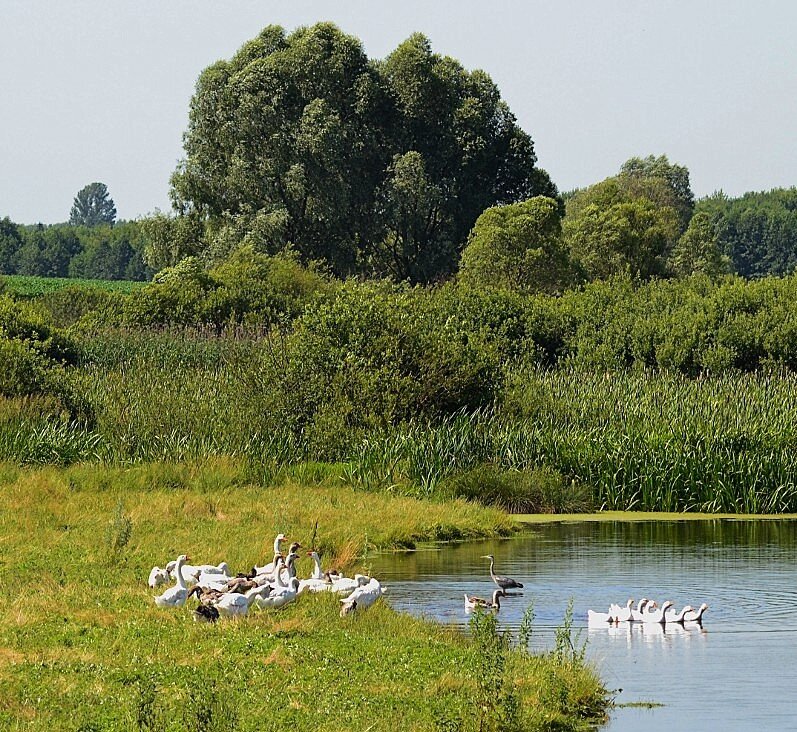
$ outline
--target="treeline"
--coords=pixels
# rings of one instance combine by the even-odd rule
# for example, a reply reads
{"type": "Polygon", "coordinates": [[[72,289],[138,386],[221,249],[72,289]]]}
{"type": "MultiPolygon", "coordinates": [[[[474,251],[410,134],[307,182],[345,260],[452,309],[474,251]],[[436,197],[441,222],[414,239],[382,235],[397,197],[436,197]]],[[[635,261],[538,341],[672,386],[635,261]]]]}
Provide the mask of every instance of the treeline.
{"type": "Polygon", "coordinates": [[[68,224],[44,225],[17,225],[7,217],[0,220],[0,274],[16,274],[49,277],[64,277],[115,280],[149,280],[153,272],[144,262],[146,239],[139,222],[123,222],[85,226],[68,224]]]}
{"type": "Polygon", "coordinates": [[[171,179],[175,214],[150,219],[147,261],[156,268],[175,265],[185,257],[196,257],[213,267],[244,246],[269,256],[290,249],[302,263],[321,262],[335,277],[387,278],[421,284],[440,283],[458,272],[473,283],[532,291],[557,292],[618,274],[642,279],[680,277],[699,272],[715,277],[734,272],[750,277],[792,272],[797,242],[793,189],[729,199],[719,194],[696,204],[687,168],[660,157],[631,158],[614,177],[562,196],[546,172],[538,168],[532,138],[520,128],[488,74],[464,69],[456,60],[434,53],[427,38],[415,33],[382,60],[368,59],[359,40],[325,22],[290,33],[270,25],[228,60],[216,62],[201,74],[191,103],[184,158],[171,179]]]}

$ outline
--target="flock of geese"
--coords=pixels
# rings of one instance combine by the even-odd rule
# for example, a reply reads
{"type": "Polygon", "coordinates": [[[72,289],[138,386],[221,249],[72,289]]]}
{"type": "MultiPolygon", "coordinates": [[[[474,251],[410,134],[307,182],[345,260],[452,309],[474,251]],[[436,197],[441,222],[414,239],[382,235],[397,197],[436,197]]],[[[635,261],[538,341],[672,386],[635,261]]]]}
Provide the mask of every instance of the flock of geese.
{"type": "Polygon", "coordinates": [[[642,598],[634,608],[634,599],[630,598],[624,607],[613,603],[609,607],[608,612],[597,612],[590,609],[587,613],[588,625],[592,627],[599,627],[617,624],[621,622],[631,622],[652,623],[662,625],[669,623],[683,624],[687,622],[702,623],[702,616],[708,608],[707,603],[702,603],[697,611],[690,605],[684,606],[680,612],[672,610],[674,603],[670,599],[660,606],[654,601],[642,598]]]}
{"type": "MultiPolygon", "coordinates": [[[[669,600],[660,606],[654,601],[643,597],[634,607],[634,599],[630,598],[624,606],[612,603],[606,613],[587,610],[588,626],[593,627],[616,625],[622,622],[637,622],[664,625],[668,623],[695,623],[702,624],[702,618],[709,605],[703,602],[696,611],[691,605],[685,605],[679,613],[671,609],[675,603],[669,600]]],[[[467,613],[477,609],[500,610],[500,598],[511,595],[505,591],[512,589],[522,589],[523,585],[512,578],[496,575],[494,569],[495,560],[493,555],[486,555],[481,558],[490,559],[490,576],[497,587],[489,600],[481,597],[464,594],[464,605],[467,613]]]]}
{"type": "Polygon", "coordinates": [[[190,557],[182,554],[162,568],[156,566],[151,570],[148,583],[153,589],[172,580],[176,583],[154,598],[155,604],[160,607],[182,607],[194,595],[199,602],[193,611],[194,621],[215,623],[220,617],[235,618],[245,616],[253,606],[263,609],[277,609],[295,601],[298,596],[306,592],[331,592],[341,596],[341,617],[372,606],[384,591],[378,580],[358,574],[348,578],[333,570],[322,571],[320,556],[313,550],[306,554],[314,560],[314,571],[308,579],[299,579],[296,574],[295,562],[301,545],[297,542],[291,544],[287,555],[283,555],[280,545],[288,539],[281,532],[274,540],[274,560],[267,565],[253,567],[249,573],[232,575],[226,562],[215,565],[189,565],[190,557]]]}
{"type": "MultiPolygon", "coordinates": [[[[253,567],[249,573],[232,575],[226,562],[215,565],[188,565],[188,555],[181,555],[162,568],[156,566],[151,570],[148,583],[153,589],[172,580],[176,583],[153,599],[158,607],[182,607],[194,595],[199,603],[193,611],[194,620],[201,622],[215,622],[221,617],[243,617],[254,606],[261,609],[277,609],[295,601],[298,596],[306,592],[331,592],[341,596],[341,616],[370,607],[385,592],[378,580],[357,573],[350,579],[333,570],[323,571],[319,554],[315,551],[307,552],[307,556],[313,559],[314,569],[309,579],[298,579],[295,564],[301,546],[297,541],[291,544],[287,555],[282,554],[281,545],[288,538],[280,532],[274,540],[274,560],[266,565],[253,567]]],[[[589,627],[611,626],[624,622],[652,623],[656,624],[700,622],[708,606],[705,602],[696,610],[688,604],[679,612],[672,610],[674,603],[668,600],[660,606],[654,601],[643,598],[635,606],[632,598],[623,606],[611,604],[607,612],[586,611],[589,627]]],[[[478,609],[500,611],[500,598],[514,595],[506,590],[523,589],[523,584],[509,577],[497,575],[494,570],[495,560],[493,555],[484,555],[490,561],[489,574],[496,587],[490,599],[464,594],[464,605],[467,613],[478,609]]]]}

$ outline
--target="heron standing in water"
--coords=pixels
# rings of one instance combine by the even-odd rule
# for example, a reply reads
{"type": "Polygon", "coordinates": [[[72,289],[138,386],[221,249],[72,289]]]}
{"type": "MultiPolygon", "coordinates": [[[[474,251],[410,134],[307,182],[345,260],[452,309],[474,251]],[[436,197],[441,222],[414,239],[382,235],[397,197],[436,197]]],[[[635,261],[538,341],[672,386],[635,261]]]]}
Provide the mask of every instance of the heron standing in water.
{"type": "Polygon", "coordinates": [[[494,573],[494,555],[484,555],[482,558],[490,559],[490,574],[492,579],[497,586],[503,590],[518,588],[523,588],[523,584],[511,578],[507,577],[499,576],[494,573]]]}

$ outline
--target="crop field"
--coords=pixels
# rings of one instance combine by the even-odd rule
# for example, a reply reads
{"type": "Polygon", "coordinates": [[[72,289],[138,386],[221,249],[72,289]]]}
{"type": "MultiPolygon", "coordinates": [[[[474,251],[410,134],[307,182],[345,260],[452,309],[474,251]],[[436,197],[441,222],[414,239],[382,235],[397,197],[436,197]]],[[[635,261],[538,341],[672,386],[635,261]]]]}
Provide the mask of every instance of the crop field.
{"type": "Polygon", "coordinates": [[[2,275],[0,279],[0,283],[4,283],[7,291],[14,296],[21,298],[34,298],[54,292],[69,287],[91,288],[127,294],[141,288],[147,284],[146,282],[136,281],[46,277],[21,275],[2,275]]]}

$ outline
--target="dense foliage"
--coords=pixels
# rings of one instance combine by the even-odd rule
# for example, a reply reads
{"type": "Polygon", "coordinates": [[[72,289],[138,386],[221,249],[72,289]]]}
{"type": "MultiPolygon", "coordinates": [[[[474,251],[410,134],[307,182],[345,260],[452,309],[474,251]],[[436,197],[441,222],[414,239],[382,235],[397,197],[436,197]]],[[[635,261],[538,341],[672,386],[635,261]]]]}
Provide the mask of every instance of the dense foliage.
{"type": "Polygon", "coordinates": [[[202,72],[192,101],[185,141],[186,158],[172,179],[178,213],[208,222],[203,251],[222,256],[243,240],[270,254],[292,244],[305,260],[324,259],[336,274],[364,273],[427,282],[452,272],[460,248],[476,218],[488,206],[522,200],[536,194],[557,194],[546,174],[535,167],[536,158],[530,137],[520,129],[492,80],[482,71],[469,72],[453,59],[433,53],[427,38],[415,33],[382,61],[368,60],[359,41],[326,22],[287,34],[279,27],[269,26],[228,61],[220,61],[202,72]]]}
{"type": "Polygon", "coordinates": [[[767,192],[749,193],[734,199],[720,193],[698,202],[697,211],[707,214],[713,223],[721,251],[731,259],[734,268],[741,276],[757,278],[772,275],[781,275],[793,273],[797,264],[797,187],[786,189],[775,189],[767,192]]]}
{"type": "Polygon", "coordinates": [[[145,237],[139,222],[123,222],[115,224],[97,224],[90,226],[74,226],[69,224],[20,226],[6,218],[0,221],[0,274],[15,274],[46,277],[62,277],[113,280],[146,280],[152,276],[152,271],[144,263],[145,237]]]}
{"type": "Polygon", "coordinates": [[[95,226],[103,224],[113,225],[116,219],[116,206],[110,197],[106,184],[99,182],[92,182],[79,191],[75,197],[70,214],[69,224],[83,226],[95,226]]]}

